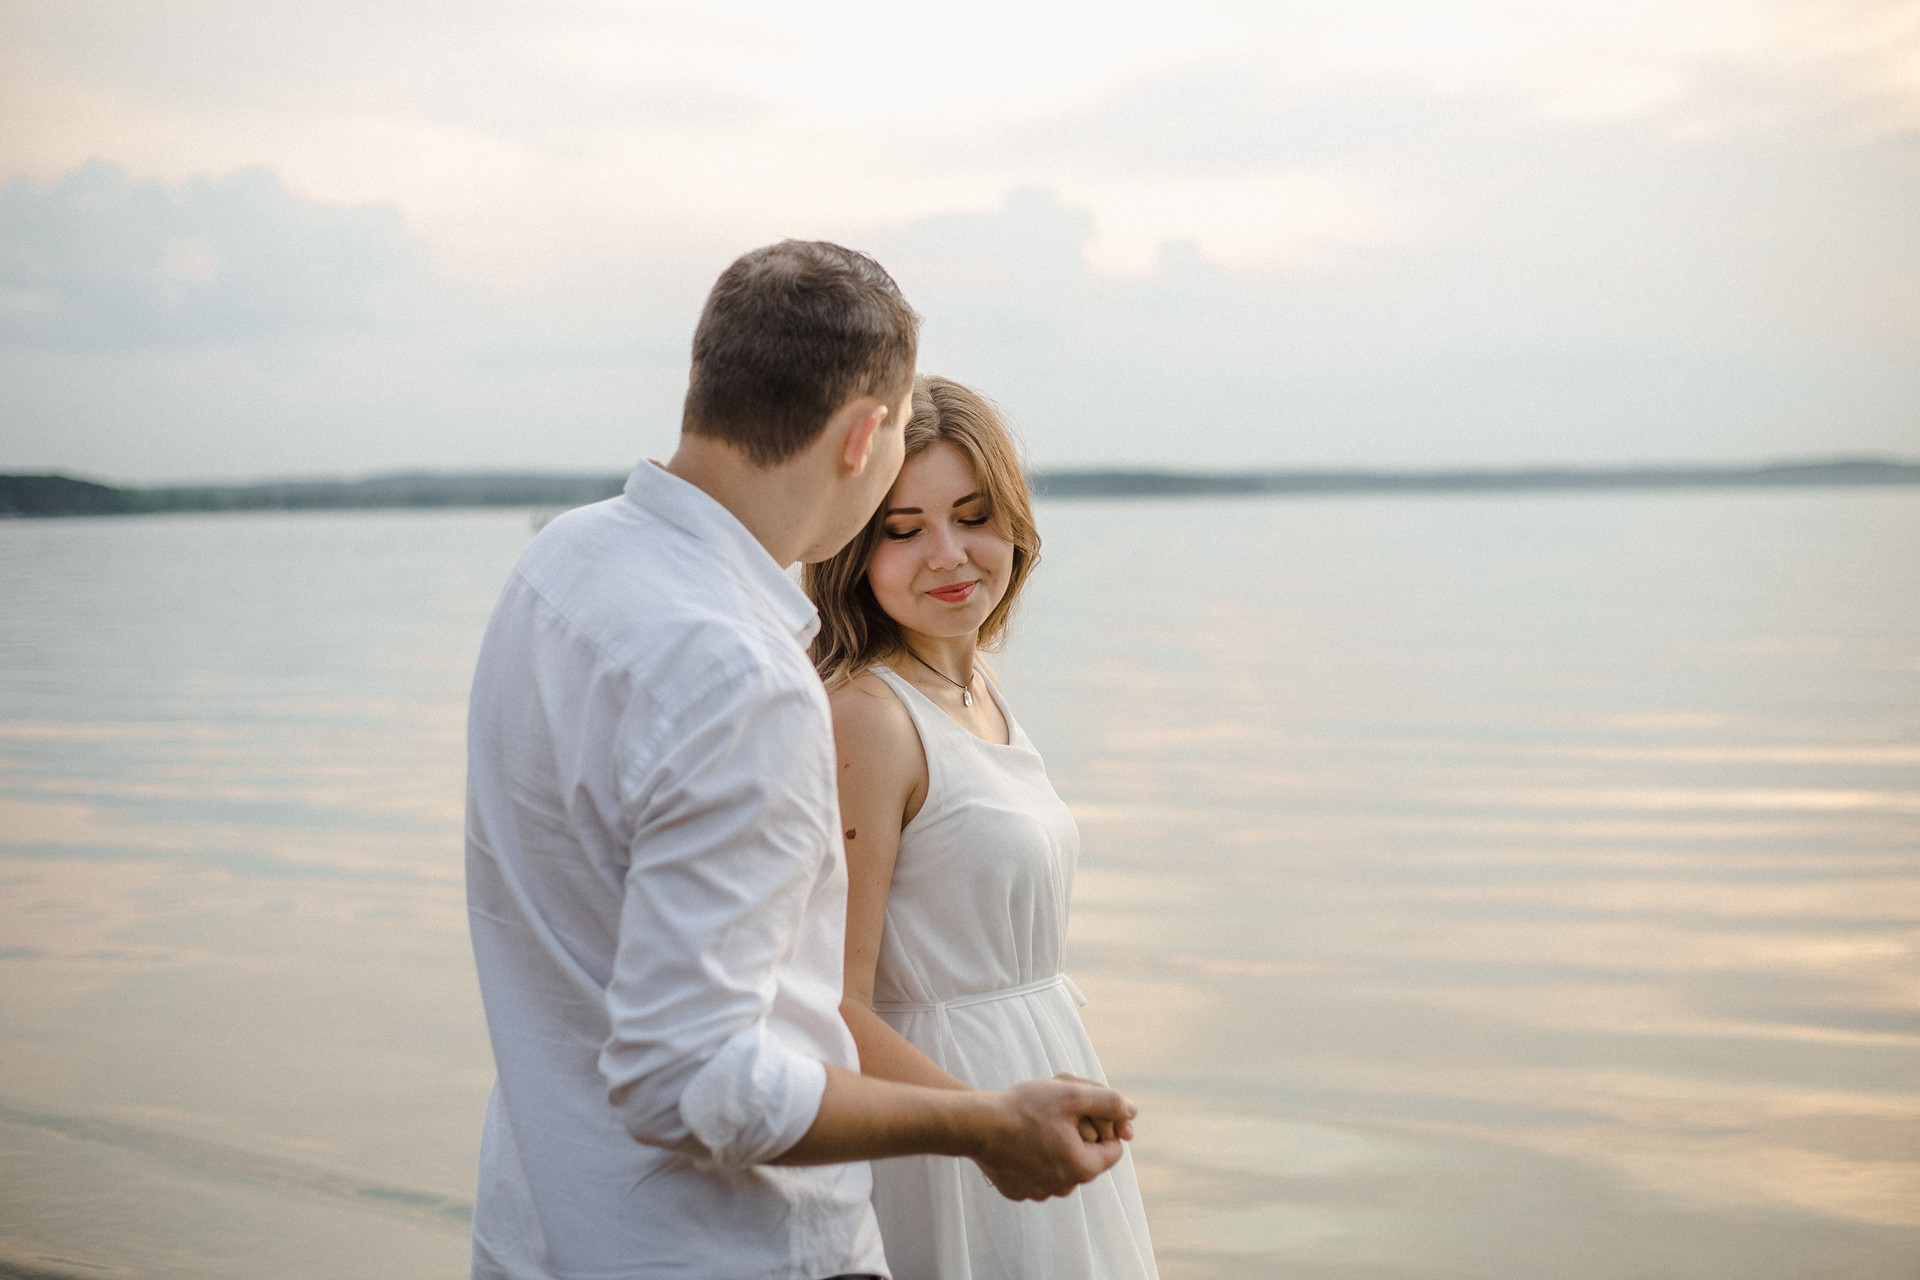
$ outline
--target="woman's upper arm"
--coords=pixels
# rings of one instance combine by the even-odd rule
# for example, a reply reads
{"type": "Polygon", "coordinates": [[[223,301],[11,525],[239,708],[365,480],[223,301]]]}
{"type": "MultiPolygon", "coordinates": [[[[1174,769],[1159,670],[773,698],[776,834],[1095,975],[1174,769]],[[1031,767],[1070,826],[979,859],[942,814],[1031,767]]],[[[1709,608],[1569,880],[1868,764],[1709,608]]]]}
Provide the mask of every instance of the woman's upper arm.
{"type": "Polygon", "coordinates": [[[911,801],[925,787],[925,756],[911,719],[890,690],[874,676],[862,676],[829,696],[833,712],[842,835],[848,875],[848,919],[846,935],[845,995],[870,1005],[890,886],[902,830],[911,801]]]}

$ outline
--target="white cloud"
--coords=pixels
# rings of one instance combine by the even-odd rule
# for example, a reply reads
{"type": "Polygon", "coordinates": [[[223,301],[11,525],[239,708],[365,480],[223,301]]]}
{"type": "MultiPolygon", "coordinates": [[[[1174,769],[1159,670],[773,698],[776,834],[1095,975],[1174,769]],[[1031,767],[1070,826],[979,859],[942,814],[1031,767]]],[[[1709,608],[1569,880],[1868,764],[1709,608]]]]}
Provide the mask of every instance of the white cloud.
{"type": "Polygon", "coordinates": [[[0,172],[44,195],[96,154],[177,201],[161,241],[128,220],[66,249],[68,263],[116,264],[134,302],[76,302],[79,277],[6,276],[0,330],[19,336],[121,324],[119,342],[197,334],[193,359],[101,352],[4,356],[19,399],[0,458],[134,475],[441,465],[616,465],[670,443],[688,334],[706,284],[737,251],[782,235],[825,236],[878,251],[928,318],[928,357],[1009,403],[1045,462],[1174,461],[1188,453],[1222,465],[1723,456],[1913,447],[1920,418],[1920,251],[1909,226],[1920,191],[1920,14],[1902,0],[1639,0],[1604,6],[1489,0],[1162,4],[1000,3],[979,7],[487,0],[457,6],[326,0],[291,8],[247,0],[125,5],[111,24],[85,6],[15,6],[0,17],[0,111],[29,125],[0,137],[0,172]],[[182,214],[189,196],[264,164],[288,210],[360,212],[364,251],[317,257],[332,285],[247,273],[246,239],[182,214]],[[394,284],[347,269],[414,244],[429,256],[436,285],[413,288],[413,328],[369,342],[352,336],[394,284]],[[222,280],[307,317],[266,343],[222,280]],[[217,447],[180,426],[223,422],[217,447]]]}
{"type": "Polygon", "coordinates": [[[79,346],[147,345],[373,329],[396,318],[403,288],[420,280],[422,254],[404,235],[391,209],[328,207],[291,196],[272,172],[261,168],[175,186],[153,181],[135,183],[116,167],[89,163],[45,187],[20,178],[0,188],[0,293],[19,302],[0,313],[0,341],[79,346]]]}

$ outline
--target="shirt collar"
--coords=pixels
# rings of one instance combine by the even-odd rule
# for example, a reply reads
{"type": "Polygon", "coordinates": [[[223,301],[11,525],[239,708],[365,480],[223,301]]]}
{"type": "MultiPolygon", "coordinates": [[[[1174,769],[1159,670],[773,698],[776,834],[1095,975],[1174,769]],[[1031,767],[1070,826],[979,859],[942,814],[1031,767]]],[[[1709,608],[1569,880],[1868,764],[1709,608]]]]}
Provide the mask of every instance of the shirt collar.
{"type": "Polygon", "coordinates": [[[813,603],[734,514],[706,492],[671,473],[654,461],[644,459],[630,474],[623,489],[627,498],[714,549],[742,579],[764,597],[783,623],[803,645],[809,643],[819,627],[819,617],[813,603]]]}

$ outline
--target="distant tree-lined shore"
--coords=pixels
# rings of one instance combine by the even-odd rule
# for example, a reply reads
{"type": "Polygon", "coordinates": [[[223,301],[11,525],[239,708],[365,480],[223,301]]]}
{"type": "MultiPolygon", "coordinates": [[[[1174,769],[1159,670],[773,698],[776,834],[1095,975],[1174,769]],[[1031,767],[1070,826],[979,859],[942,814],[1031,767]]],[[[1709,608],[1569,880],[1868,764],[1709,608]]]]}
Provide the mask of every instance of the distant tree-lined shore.
{"type": "MultiPolygon", "coordinates": [[[[1920,462],[1877,458],[1803,460],[1739,466],[1540,467],[1519,469],[1261,471],[1199,472],[1141,469],[1067,469],[1036,472],[1032,477],[1037,494],[1046,498],[1554,491],[1805,486],[1870,486],[1920,484],[1920,462]]],[[[0,474],[0,517],[96,516],[172,512],[510,507],[565,508],[596,501],[621,492],[624,474],[476,473],[404,473],[356,479],[327,479],[153,487],[114,486],[58,474],[0,474]]]]}

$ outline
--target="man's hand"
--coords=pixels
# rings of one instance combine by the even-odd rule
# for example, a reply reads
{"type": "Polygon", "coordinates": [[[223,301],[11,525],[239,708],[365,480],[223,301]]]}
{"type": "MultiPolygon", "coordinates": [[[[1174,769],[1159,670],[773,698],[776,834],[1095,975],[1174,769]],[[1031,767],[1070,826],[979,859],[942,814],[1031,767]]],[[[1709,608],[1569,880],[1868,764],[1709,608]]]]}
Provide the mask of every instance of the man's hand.
{"type": "Polygon", "coordinates": [[[1101,1084],[1068,1075],[1024,1083],[1000,1092],[928,1087],[862,1076],[828,1064],[825,1089],[814,1123],[795,1145],[769,1163],[793,1166],[877,1159],[914,1153],[973,1158],[993,1185],[1011,1200],[1035,1200],[1065,1195],[1109,1169],[1122,1156],[1136,1108],[1117,1092],[1101,1084]]]}
{"type": "Polygon", "coordinates": [[[1025,1082],[994,1096],[1002,1119],[972,1156],[995,1189],[1012,1200],[1038,1200],[1064,1195],[1108,1170],[1121,1156],[1137,1109],[1116,1091],[1093,1082],[1064,1074],[1052,1080],[1025,1082]]]}

